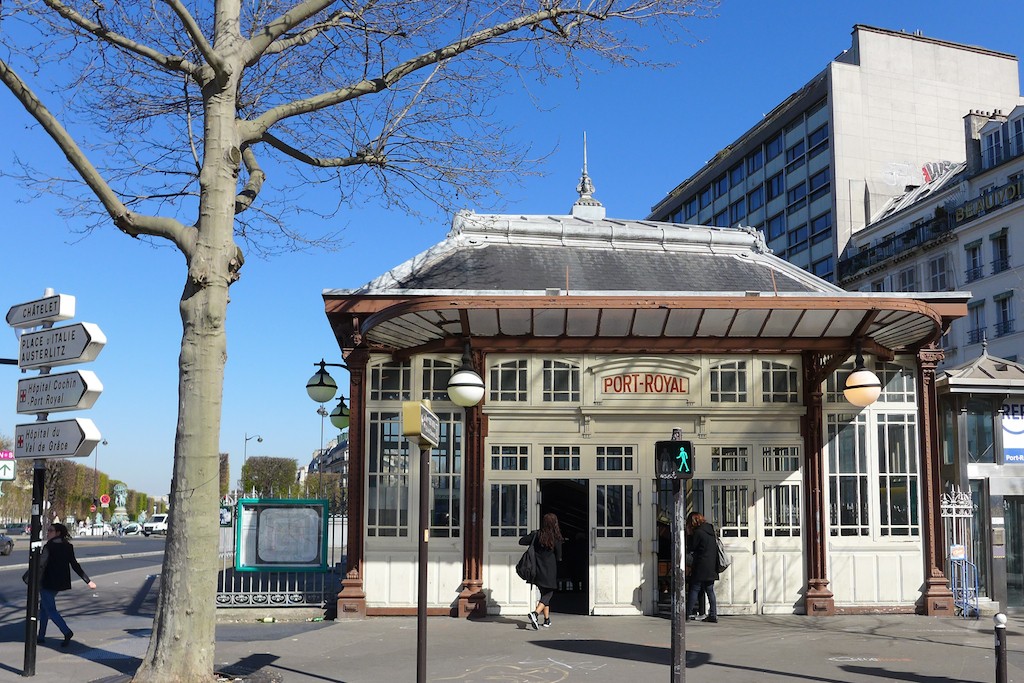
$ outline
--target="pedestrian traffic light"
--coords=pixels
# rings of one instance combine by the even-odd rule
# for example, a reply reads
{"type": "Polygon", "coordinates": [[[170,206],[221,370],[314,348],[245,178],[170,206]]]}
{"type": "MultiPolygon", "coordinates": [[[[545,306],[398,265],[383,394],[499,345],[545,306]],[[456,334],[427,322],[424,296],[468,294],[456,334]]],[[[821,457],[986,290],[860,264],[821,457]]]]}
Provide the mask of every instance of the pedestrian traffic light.
{"type": "Polygon", "coordinates": [[[655,464],[656,476],[660,479],[689,479],[693,477],[694,469],[694,458],[693,445],[691,441],[657,441],[655,445],[655,464]]]}

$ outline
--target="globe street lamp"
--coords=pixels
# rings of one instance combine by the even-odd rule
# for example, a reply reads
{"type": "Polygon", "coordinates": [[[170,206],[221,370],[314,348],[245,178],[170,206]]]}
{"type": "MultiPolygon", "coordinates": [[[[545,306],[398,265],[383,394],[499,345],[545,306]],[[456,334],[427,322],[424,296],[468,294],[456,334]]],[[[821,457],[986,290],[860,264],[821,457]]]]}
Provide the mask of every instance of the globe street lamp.
{"type": "Polygon", "coordinates": [[[242,471],[240,471],[240,477],[238,483],[238,487],[240,494],[244,495],[244,491],[242,487],[242,472],[244,472],[244,467],[247,461],[247,450],[248,440],[257,439],[257,443],[262,443],[263,439],[261,435],[253,435],[251,436],[245,433],[243,452],[243,462],[242,471]]]}
{"type": "Polygon", "coordinates": [[[878,377],[865,366],[860,343],[857,347],[854,371],[848,376],[843,393],[847,401],[858,407],[865,407],[875,402],[881,393],[881,383],[878,377]]]}
{"type": "Polygon", "coordinates": [[[470,352],[470,344],[466,342],[462,358],[462,366],[451,377],[447,386],[447,391],[451,401],[461,407],[471,407],[477,405],[483,397],[485,390],[485,386],[481,377],[473,370],[470,352]]]}
{"type": "Polygon", "coordinates": [[[99,511],[98,474],[98,456],[101,445],[105,446],[108,445],[108,441],[104,439],[96,446],[94,454],[94,495],[93,504],[96,508],[97,512],[99,511]]]}
{"type": "MultiPolygon", "coordinates": [[[[338,388],[337,384],[326,369],[326,366],[348,368],[343,364],[326,363],[323,359],[318,363],[313,363],[320,368],[307,382],[306,389],[310,398],[320,404],[317,411],[321,418],[320,448],[316,457],[318,480],[318,497],[322,497],[324,442],[324,418],[329,415],[323,404],[333,399],[337,392],[338,388]]],[[[332,423],[340,429],[343,428],[340,423],[348,427],[348,411],[344,404],[344,398],[342,397],[336,409],[330,413],[332,423]]]]}

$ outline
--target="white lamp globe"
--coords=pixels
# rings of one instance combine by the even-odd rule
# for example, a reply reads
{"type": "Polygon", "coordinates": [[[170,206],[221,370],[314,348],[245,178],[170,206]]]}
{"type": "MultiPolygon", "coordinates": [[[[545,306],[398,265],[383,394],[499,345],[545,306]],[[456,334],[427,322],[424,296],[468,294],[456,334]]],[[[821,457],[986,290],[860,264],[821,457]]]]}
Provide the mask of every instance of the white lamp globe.
{"type": "Polygon", "coordinates": [[[477,405],[484,397],[485,387],[482,379],[474,370],[463,368],[454,373],[450,378],[447,388],[448,395],[451,401],[461,407],[471,407],[477,405]]]}
{"type": "Polygon", "coordinates": [[[350,423],[350,412],[344,402],[344,398],[340,398],[338,404],[330,414],[331,423],[340,430],[342,430],[348,427],[350,423]]]}
{"type": "Polygon", "coordinates": [[[848,376],[843,393],[847,401],[858,407],[865,407],[875,402],[881,393],[881,384],[879,378],[872,372],[861,365],[848,376]]]}
{"type": "Polygon", "coordinates": [[[321,367],[308,381],[306,387],[309,397],[314,401],[318,403],[325,403],[334,397],[337,391],[337,384],[321,363],[321,367]]]}

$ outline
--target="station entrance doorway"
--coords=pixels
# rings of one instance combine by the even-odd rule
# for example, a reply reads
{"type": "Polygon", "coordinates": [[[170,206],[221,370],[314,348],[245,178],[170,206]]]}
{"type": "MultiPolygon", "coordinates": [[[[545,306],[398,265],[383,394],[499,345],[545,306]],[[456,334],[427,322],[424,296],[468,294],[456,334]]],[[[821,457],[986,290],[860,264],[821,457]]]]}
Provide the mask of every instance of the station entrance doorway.
{"type": "Polygon", "coordinates": [[[539,510],[538,525],[543,516],[549,512],[557,515],[564,540],[563,547],[563,559],[558,568],[558,583],[551,607],[552,612],[574,614],[589,614],[589,606],[589,483],[588,479],[539,479],[539,510]]]}

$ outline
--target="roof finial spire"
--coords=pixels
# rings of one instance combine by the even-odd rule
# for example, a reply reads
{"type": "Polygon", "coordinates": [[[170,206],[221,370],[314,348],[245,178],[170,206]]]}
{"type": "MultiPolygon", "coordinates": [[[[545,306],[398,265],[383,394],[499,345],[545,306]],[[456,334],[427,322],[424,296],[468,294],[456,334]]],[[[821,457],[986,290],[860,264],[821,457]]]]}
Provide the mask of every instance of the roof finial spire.
{"type": "Polygon", "coordinates": [[[583,139],[583,167],[580,182],[576,188],[581,200],[592,200],[592,196],[595,192],[595,188],[588,174],[587,167],[587,144],[586,133],[584,130],[583,139]]]}
{"type": "Polygon", "coordinates": [[[574,217],[596,220],[605,219],[605,210],[601,203],[592,197],[595,191],[593,183],[588,175],[587,164],[587,145],[586,132],[584,132],[583,159],[583,167],[581,177],[576,189],[579,197],[574,204],[571,212],[574,217]]]}

